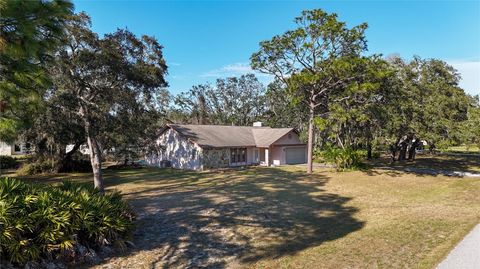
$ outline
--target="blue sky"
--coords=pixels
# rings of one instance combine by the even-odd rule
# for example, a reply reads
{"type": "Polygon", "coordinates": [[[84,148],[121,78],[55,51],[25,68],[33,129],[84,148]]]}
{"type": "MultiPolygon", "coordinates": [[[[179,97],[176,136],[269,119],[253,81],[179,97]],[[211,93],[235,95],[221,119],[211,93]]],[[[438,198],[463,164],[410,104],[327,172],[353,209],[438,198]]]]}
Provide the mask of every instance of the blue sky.
{"type": "MultiPolygon", "coordinates": [[[[460,85],[470,94],[480,94],[480,1],[292,1],[116,1],[85,1],[74,1],[77,11],[86,11],[92,18],[93,30],[101,34],[112,32],[119,28],[126,28],[138,35],[145,34],[155,36],[164,47],[164,52],[169,70],[168,81],[170,85],[169,89],[174,93],[188,90],[193,85],[213,81],[218,77],[236,76],[250,72],[249,63],[249,56],[257,50],[260,41],[269,39],[273,36],[294,28],[293,20],[302,10],[318,8],[337,13],[340,20],[345,21],[351,27],[363,22],[370,24],[366,34],[370,53],[397,54],[407,59],[417,54],[423,58],[436,58],[444,60],[453,65],[462,74],[463,78],[460,85]]],[[[261,81],[268,82],[270,78],[259,74],[261,81]]]]}

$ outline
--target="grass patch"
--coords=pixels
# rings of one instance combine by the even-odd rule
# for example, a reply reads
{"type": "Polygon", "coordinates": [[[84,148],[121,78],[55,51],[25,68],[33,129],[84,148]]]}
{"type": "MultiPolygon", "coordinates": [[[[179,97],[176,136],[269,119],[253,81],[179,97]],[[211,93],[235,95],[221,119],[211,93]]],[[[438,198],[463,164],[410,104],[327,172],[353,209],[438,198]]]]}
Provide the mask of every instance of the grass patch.
{"type": "Polygon", "coordinates": [[[462,145],[460,146],[455,146],[449,147],[446,149],[441,151],[447,152],[466,153],[480,153],[480,148],[476,145],[462,145]]]}
{"type": "MultiPolygon", "coordinates": [[[[480,221],[480,179],[417,175],[400,172],[367,171],[336,172],[331,169],[317,169],[313,175],[305,175],[303,167],[287,166],[278,168],[266,168],[256,167],[223,171],[195,172],[149,168],[118,170],[105,170],[105,180],[107,188],[120,190],[139,216],[139,228],[134,240],[138,248],[128,255],[112,258],[105,262],[114,267],[156,267],[181,268],[189,264],[193,266],[265,268],[433,268],[473,226],[480,221]]],[[[38,182],[53,183],[65,178],[81,181],[90,181],[90,174],[65,174],[26,179],[38,182]]],[[[467,161],[469,169],[479,169],[478,162],[467,161]]]]}
{"type": "Polygon", "coordinates": [[[433,155],[427,154],[417,154],[415,161],[397,161],[392,164],[389,158],[386,156],[377,160],[373,160],[368,163],[374,166],[386,166],[396,168],[415,168],[433,170],[451,171],[474,172],[472,173],[480,172],[480,154],[467,154],[469,155],[451,154],[446,153],[444,154],[437,154],[433,155]]]}

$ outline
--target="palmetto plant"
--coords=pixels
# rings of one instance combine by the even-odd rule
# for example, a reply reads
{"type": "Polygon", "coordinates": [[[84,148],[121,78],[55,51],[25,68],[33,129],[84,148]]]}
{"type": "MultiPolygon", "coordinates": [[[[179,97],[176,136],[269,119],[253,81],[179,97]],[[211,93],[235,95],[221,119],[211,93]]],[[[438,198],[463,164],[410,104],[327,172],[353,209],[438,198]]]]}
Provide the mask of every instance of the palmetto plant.
{"type": "Polygon", "coordinates": [[[352,148],[345,148],[345,149],[329,146],[322,152],[322,156],[327,162],[334,163],[337,169],[337,170],[341,170],[355,168],[359,168],[362,164],[362,160],[366,155],[364,151],[351,149],[352,148]]]}
{"type": "Polygon", "coordinates": [[[0,183],[0,254],[3,258],[7,258],[12,262],[20,264],[43,257],[48,258],[56,258],[68,254],[74,254],[75,244],[81,244],[90,248],[98,248],[104,245],[115,244],[124,245],[123,241],[127,238],[133,228],[133,213],[117,191],[102,195],[90,185],[83,184],[66,181],[57,186],[38,184],[28,184],[17,179],[1,178],[0,183]]]}

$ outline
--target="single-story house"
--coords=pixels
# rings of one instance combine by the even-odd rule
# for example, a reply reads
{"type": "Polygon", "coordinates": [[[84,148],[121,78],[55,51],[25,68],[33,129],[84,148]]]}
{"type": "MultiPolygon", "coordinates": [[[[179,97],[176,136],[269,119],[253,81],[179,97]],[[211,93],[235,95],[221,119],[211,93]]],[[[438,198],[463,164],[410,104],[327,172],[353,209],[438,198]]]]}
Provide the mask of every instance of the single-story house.
{"type": "Polygon", "coordinates": [[[11,144],[6,142],[0,141],[0,155],[12,156],[13,155],[23,155],[31,153],[32,149],[32,147],[30,143],[20,142],[16,142],[11,144]]]}
{"type": "Polygon", "coordinates": [[[263,166],[306,163],[306,145],[300,141],[298,132],[292,128],[276,128],[264,127],[258,122],[251,126],[192,125],[168,124],[161,129],[157,142],[158,150],[146,156],[146,163],[153,166],[169,166],[180,169],[200,170],[214,168],[250,165],[265,165],[263,166]]]}

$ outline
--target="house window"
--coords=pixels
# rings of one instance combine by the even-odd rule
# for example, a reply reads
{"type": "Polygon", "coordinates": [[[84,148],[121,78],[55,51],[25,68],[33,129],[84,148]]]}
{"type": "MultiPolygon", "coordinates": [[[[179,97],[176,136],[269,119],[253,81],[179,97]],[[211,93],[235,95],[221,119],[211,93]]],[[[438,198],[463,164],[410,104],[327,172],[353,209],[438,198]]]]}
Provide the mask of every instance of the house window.
{"type": "Polygon", "coordinates": [[[192,159],[195,159],[196,158],[197,150],[196,149],[192,149],[192,159]]]}
{"type": "Polygon", "coordinates": [[[247,152],[246,148],[232,148],[230,149],[231,155],[231,163],[237,163],[246,162],[246,152],[247,152]]]}
{"type": "Polygon", "coordinates": [[[236,161],[235,162],[236,158],[236,149],[232,148],[231,150],[230,148],[231,156],[231,163],[235,163],[236,161]]]}
{"type": "Polygon", "coordinates": [[[17,144],[15,144],[14,147],[14,151],[16,152],[20,152],[21,150],[21,146],[17,144]]]}

